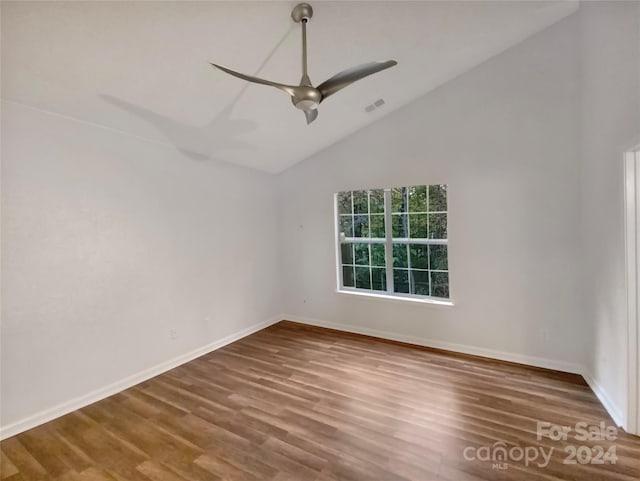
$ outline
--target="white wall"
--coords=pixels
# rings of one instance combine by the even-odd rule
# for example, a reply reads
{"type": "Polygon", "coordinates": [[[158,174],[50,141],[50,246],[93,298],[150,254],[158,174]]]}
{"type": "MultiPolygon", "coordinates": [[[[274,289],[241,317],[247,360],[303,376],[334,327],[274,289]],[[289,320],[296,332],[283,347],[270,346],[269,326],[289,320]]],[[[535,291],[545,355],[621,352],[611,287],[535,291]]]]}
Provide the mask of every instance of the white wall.
{"type": "Polygon", "coordinates": [[[578,277],[580,230],[579,218],[580,182],[578,163],[578,26],[575,14],[511,49],[280,175],[280,207],[282,214],[285,312],[289,318],[333,323],[349,329],[383,331],[397,337],[577,371],[583,360],[586,340],[578,277]],[[333,215],[333,193],[344,190],[422,184],[441,183],[449,184],[449,247],[451,292],[455,307],[446,307],[366,298],[336,293],[333,215]]]}
{"type": "Polygon", "coordinates": [[[148,143],[132,137],[13,104],[2,103],[2,385],[2,427],[7,427],[61,403],[67,402],[275,316],[279,308],[277,283],[273,280],[278,274],[275,183],[273,176],[220,164],[194,161],[165,146],[148,143]],[[169,330],[175,329],[178,337],[172,341],[169,330]]]}
{"type": "Polygon", "coordinates": [[[582,122],[581,127],[582,207],[583,219],[582,232],[584,243],[583,261],[584,301],[591,337],[587,360],[587,368],[616,418],[622,419],[626,410],[626,367],[627,323],[626,316],[623,187],[623,152],[640,143],[640,2],[586,2],[580,7],[581,35],[582,122]]]}

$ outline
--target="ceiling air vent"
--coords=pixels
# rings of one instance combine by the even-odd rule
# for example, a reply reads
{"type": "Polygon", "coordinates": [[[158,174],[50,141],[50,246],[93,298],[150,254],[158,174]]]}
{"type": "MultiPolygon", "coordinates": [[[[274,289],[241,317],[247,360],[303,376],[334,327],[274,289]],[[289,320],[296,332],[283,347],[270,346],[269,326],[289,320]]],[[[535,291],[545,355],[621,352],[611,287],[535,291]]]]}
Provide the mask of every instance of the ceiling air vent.
{"type": "Polygon", "coordinates": [[[385,104],[385,101],[381,98],[371,104],[366,106],[364,109],[367,113],[369,113],[382,106],[385,104]]]}

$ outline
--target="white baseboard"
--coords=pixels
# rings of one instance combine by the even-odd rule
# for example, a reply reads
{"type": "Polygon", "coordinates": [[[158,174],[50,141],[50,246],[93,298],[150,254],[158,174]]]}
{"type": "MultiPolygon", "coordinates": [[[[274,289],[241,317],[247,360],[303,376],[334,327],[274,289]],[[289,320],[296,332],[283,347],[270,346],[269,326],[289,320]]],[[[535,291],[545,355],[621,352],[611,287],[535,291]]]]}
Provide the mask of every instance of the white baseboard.
{"type": "Polygon", "coordinates": [[[285,315],[284,319],[299,323],[359,334],[428,347],[484,357],[511,362],[577,374],[582,374],[584,370],[581,365],[564,361],[550,359],[507,352],[437,340],[409,336],[351,325],[324,321],[292,315],[285,315]]]}
{"type": "Polygon", "coordinates": [[[283,317],[277,316],[266,321],[257,323],[235,333],[179,356],[125,378],[109,385],[39,412],[26,418],[5,426],[0,426],[0,439],[5,439],[47,422],[98,401],[115,394],[201,356],[211,352],[265,328],[280,321],[283,317]]]}
{"type": "Polygon", "coordinates": [[[625,418],[622,411],[610,398],[602,387],[589,372],[588,373],[585,368],[581,374],[598,399],[609,414],[618,427],[626,427],[625,418]]]}

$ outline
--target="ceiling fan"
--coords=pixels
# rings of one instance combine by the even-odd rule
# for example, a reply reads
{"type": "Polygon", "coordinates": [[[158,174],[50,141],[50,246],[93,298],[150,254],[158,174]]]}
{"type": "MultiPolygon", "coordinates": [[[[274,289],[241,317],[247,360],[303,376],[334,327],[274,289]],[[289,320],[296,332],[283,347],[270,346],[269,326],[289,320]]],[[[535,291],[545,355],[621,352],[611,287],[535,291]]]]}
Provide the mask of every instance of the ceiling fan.
{"type": "Polygon", "coordinates": [[[289,94],[295,107],[304,111],[308,125],[318,117],[317,107],[324,100],[338,91],[367,76],[397,65],[395,59],[384,62],[370,62],[342,71],[315,87],[311,83],[307,70],[307,50],[306,25],[313,15],[312,6],[306,3],[300,3],[293,8],[291,16],[296,23],[301,23],[302,31],[302,77],[299,85],[287,85],[243,74],[213,63],[210,64],[226,73],[244,80],[251,82],[275,87],[289,94]]]}

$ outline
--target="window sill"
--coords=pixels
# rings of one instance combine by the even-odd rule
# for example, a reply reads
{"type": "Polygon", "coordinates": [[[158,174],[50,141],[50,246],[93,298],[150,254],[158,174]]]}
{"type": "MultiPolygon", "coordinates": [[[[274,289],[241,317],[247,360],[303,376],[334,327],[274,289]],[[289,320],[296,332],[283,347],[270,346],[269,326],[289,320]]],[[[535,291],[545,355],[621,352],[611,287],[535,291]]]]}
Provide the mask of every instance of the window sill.
{"type": "Polygon", "coordinates": [[[409,297],[365,292],[355,291],[342,289],[338,289],[335,291],[339,294],[362,297],[373,298],[404,303],[406,302],[418,304],[424,304],[440,306],[447,306],[451,307],[456,305],[450,300],[441,300],[430,298],[409,297]]]}

